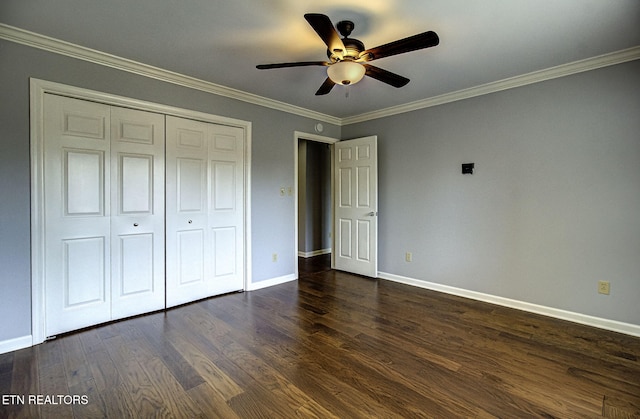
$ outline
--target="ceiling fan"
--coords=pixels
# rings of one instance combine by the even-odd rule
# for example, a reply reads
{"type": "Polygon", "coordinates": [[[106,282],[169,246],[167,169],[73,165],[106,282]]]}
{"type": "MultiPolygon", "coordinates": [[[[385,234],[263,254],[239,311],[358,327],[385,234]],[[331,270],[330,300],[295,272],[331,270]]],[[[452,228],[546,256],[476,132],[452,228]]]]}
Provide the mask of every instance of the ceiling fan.
{"type": "Polygon", "coordinates": [[[311,61],[256,65],[257,69],[267,69],[309,66],[327,66],[327,78],[315,94],[320,95],[328,94],[336,84],[347,85],[354,84],[361,80],[365,75],[397,88],[405,86],[410,79],[366,63],[374,60],[386,57],[435,46],[439,44],[439,37],[435,32],[429,31],[399,40],[370,49],[366,49],[361,41],[349,37],[355,26],[352,21],[340,21],[336,26],[343,38],[338,35],[330,19],[326,15],[313,13],[303,15],[307,21],[327,46],[327,55],[330,61],[311,61]]]}

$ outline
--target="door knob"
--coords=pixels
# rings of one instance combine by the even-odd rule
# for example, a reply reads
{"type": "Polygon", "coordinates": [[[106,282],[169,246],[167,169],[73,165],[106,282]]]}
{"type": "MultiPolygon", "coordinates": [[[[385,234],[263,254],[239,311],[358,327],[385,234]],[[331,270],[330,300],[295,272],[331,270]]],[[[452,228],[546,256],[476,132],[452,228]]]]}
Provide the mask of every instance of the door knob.
{"type": "Polygon", "coordinates": [[[192,220],[188,220],[188,223],[191,224],[192,222],[192,220]]]}
{"type": "Polygon", "coordinates": [[[138,227],[140,225],[138,223],[134,223],[133,225],[134,227],[138,227]]]}
{"type": "Polygon", "coordinates": [[[378,213],[373,211],[367,214],[369,216],[376,216],[377,214],[378,213]]]}

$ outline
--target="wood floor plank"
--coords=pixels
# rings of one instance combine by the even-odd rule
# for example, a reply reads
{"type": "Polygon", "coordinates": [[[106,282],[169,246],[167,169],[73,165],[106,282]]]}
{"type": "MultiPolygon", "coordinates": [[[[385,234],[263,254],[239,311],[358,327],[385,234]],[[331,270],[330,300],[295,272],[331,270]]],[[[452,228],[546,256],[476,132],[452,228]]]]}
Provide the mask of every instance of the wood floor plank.
{"type": "Polygon", "coordinates": [[[112,359],[105,349],[86,354],[86,359],[96,386],[99,391],[104,391],[117,386],[121,384],[122,381],[117,369],[112,359]]]}
{"type": "Polygon", "coordinates": [[[177,349],[193,367],[204,380],[208,386],[198,385],[199,390],[195,391],[196,394],[201,394],[203,388],[209,388],[219,394],[223,401],[228,400],[245,391],[233,379],[226,374],[210,359],[200,350],[193,345],[181,335],[176,338],[170,338],[177,349]]]}
{"type": "Polygon", "coordinates": [[[271,393],[260,386],[256,384],[252,384],[246,387],[246,391],[234,397],[229,401],[229,405],[238,416],[242,418],[288,418],[293,416],[287,408],[280,406],[271,393]]]}
{"type": "Polygon", "coordinates": [[[14,360],[15,352],[10,352],[8,353],[0,354],[0,375],[5,375],[10,373],[13,369],[13,364],[14,360]]]}
{"type": "MultiPolygon", "coordinates": [[[[189,396],[194,402],[206,418],[235,419],[241,417],[227,404],[227,400],[220,394],[218,390],[210,385],[208,381],[188,390],[187,392],[189,396]]],[[[232,397],[234,397],[242,393],[238,393],[232,397]]]]}
{"type": "Polygon", "coordinates": [[[63,362],[62,355],[60,339],[53,339],[55,340],[46,341],[42,344],[35,347],[37,353],[38,367],[40,369],[49,367],[63,362]]]}
{"type": "Polygon", "coordinates": [[[203,413],[198,408],[192,401],[178,380],[164,362],[159,357],[151,357],[143,362],[142,366],[154,387],[157,393],[161,397],[163,407],[169,413],[170,417],[174,416],[179,412],[181,417],[190,418],[203,417],[203,413]]]}
{"type": "Polygon", "coordinates": [[[170,413],[166,409],[162,395],[158,392],[157,387],[153,384],[133,353],[127,341],[121,336],[115,336],[107,339],[103,339],[108,352],[112,359],[119,373],[123,380],[122,385],[122,390],[118,393],[127,395],[124,399],[127,405],[124,410],[130,412],[135,412],[141,416],[149,416],[158,415],[158,417],[170,417],[170,413]]]}
{"type": "Polygon", "coordinates": [[[63,363],[62,362],[50,365],[40,370],[39,377],[39,393],[36,395],[43,397],[43,403],[38,405],[42,417],[69,418],[73,418],[73,414],[72,405],[59,402],[57,396],[62,395],[62,396],[70,394],[67,382],[67,375],[63,363]]]}
{"type": "Polygon", "coordinates": [[[129,391],[124,384],[120,384],[101,391],[100,390],[100,395],[105,407],[105,418],[131,418],[142,417],[142,407],[132,403],[129,391]]]}
{"type": "Polygon", "coordinates": [[[74,417],[86,419],[99,418],[103,418],[107,417],[107,409],[104,401],[93,379],[79,382],[73,386],[70,386],[69,390],[72,397],[76,396],[72,401],[72,408],[74,417]]]}
{"type": "Polygon", "coordinates": [[[605,395],[603,403],[603,407],[602,416],[606,418],[619,419],[629,419],[640,418],[640,400],[629,400],[629,399],[613,397],[605,395]]]}
{"type": "Polygon", "coordinates": [[[27,398],[31,395],[39,394],[40,388],[39,378],[40,372],[38,368],[37,355],[37,350],[34,348],[26,348],[15,352],[10,357],[6,357],[12,361],[4,366],[3,370],[8,371],[4,376],[12,380],[8,383],[0,386],[6,388],[6,390],[2,390],[0,394],[18,395],[25,398],[25,403],[14,403],[10,406],[6,406],[7,413],[7,417],[26,418],[37,417],[40,413],[40,409],[38,405],[30,403],[27,398]],[[11,367],[11,371],[7,370],[11,367]]]}
{"type": "Polygon", "coordinates": [[[188,390],[205,382],[197,371],[182,355],[164,335],[168,332],[161,328],[157,328],[153,327],[153,318],[149,318],[146,322],[139,321],[139,327],[146,338],[154,348],[174,377],[180,384],[183,390],[188,390]]]}
{"type": "Polygon", "coordinates": [[[93,379],[90,367],[85,356],[84,350],[79,335],[70,335],[60,341],[63,358],[63,362],[67,376],[67,384],[69,388],[75,387],[79,384],[93,379]]]}
{"type": "Polygon", "coordinates": [[[278,399],[285,409],[285,411],[296,411],[303,406],[313,409],[314,413],[320,417],[333,417],[333,415],[283,376],[266,362],[255,355],[244,347],[236,343],[234,338],[219,339],[226,357],[246,371],[254,380],[278,399]]]}
{"type": "Polygon", "coordinates": [[[88,355],[98,351],[104,351],[104,346],[101,338],[97,328],[86,330],[78,334],[84,351],[88,355]]]}

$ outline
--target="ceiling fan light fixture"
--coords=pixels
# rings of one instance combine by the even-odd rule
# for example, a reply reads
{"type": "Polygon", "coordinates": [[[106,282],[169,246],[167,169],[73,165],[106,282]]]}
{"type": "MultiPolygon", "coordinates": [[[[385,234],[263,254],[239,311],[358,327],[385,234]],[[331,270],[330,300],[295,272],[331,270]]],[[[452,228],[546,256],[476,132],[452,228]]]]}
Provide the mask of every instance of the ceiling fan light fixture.
{"type": "Polygon", "coordinates": [[[328,77],[337,84],[345,85],[349,85],[357,83],[364,77],[366,70],[364,66],[354,61],[345,60],[334,63],[327,68],[328,77]]]}

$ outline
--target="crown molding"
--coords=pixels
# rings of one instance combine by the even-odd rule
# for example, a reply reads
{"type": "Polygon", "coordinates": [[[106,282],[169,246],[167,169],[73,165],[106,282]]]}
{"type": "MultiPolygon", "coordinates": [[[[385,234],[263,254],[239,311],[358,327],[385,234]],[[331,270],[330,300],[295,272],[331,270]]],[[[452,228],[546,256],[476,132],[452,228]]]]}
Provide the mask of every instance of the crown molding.
{"type": "Polygon", "coordinates": [[[640,45],[631,48],[553,67],[469,88],[396,106],[348,117],[342,119],[342,126],[346,125],[363,122],[444,104],[528,85],[609,66],[640,59],[640,45]]]}
{"type": "Polygon", "coordinates": [[[0,23],[0,38],[13,42],[93,63],[185,87],[277,110],[301,116],[336,125],[341,125],[341,118],[336,117],[242,91],[202,80],[189,76],[145,64],[43,35],[12,26],[0,23]]]}
{"type": "Polygon", "coordinates": [[[344,118],[340,118],[235,89],[202,80],[81,46],[4,24],[0,24],[0,38],[17,43],[143,76],[197,90],[297,115],[340,126],[363,122],[480,96],[609,66],[640,59],[640,46],[635,47],[549,68],[457,91],[396,106],[344,118]]]}

